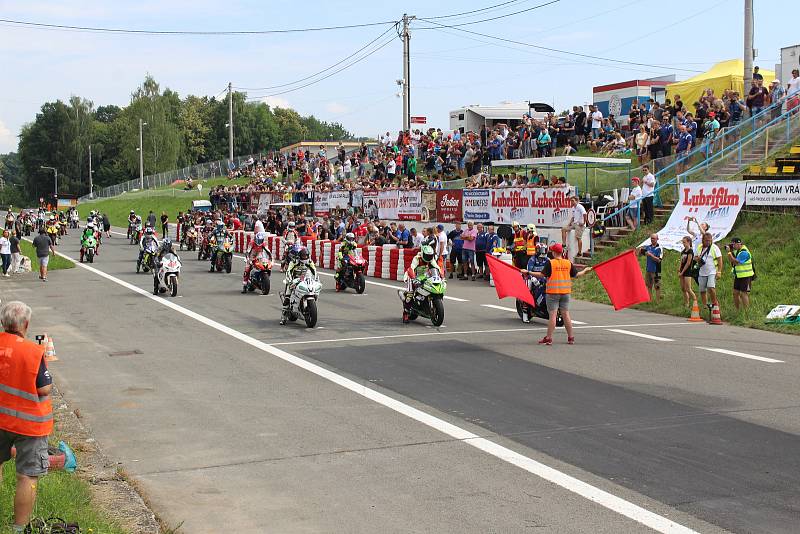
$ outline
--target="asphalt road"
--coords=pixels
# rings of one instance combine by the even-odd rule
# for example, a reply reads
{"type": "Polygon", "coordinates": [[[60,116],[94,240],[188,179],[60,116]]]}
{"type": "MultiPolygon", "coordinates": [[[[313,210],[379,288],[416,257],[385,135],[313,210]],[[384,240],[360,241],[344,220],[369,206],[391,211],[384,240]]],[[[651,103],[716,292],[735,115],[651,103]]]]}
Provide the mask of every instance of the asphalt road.
{"type": "MultiPolygon", "coordinates": [[[[331,276],[324,275],[318,328],[310,330],[298,323],[280,327],[278,295],[240,295],[241,259],[231,275],[206,273],[208,264],[185,255],[179,298],[152,297],[152,277],[135,273],[136,248],[114,235],[92,268],[53,272],[45,285],[32,276],[1,281],[2,299],[18,298],[34,306],[33,332],[47,331],[55,339],[60,361],[51,367],[63,392],[80,412],[105,451],[139,482],[162,518],[188,532],[573,532],[797,532],[800,521],[800,349],[796,337],[730,327],[693,324],[671,317],[575,301],[572,316],[579,321],[576,346],[568,346],[562,331],[551,348],[536,345],[544,324],[522,325],[508,301],[500,301],[484,282],[450,282],[444,327],[436,329],[423,319],[403,326],[394,282],[371,280],[364,295],[334,292],[331,276]]],[[[77,258],[77,240],[71,235],[59,251],[77,258]]],[[[272,288],[276,294],[281,275],[275,272],[272,288]]]]}

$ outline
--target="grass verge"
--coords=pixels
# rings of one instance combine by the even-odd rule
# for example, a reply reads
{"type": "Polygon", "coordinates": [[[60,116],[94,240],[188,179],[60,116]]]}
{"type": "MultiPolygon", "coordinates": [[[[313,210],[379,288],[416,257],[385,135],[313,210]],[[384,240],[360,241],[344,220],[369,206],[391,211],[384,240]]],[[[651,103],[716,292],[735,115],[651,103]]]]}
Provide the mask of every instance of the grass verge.
{"type": "MultiPolygon", "coordinates": [[[[798,217],[794,215],[777,214],[773,215],[741,213],[730,236],[740,237],[752,252],[758,278],[753,284],[750,310],[738,313],[733,306],[732,288],[733,280],[729,262],[725,260],[725,271],[717,286],[723,321],[730,324],[760,329],[800,335],[800,327],[787,325],[766,325],[763,320],[771,309],[780,304],[800,304],[800,263],[796,262],[800,254],[800,235],[793,231],[797,227],[798,217]]],[[[635,307],[643,310],[683,317],[688,317],[690,312],[684,305],[677,275],[680,254],[672,251],[666,251],[662,266],[662,301],[646,303],[635,307]]],[[[576,298],[606,304],[610,304],[606,293],[596,276],[587,276],[575,281],[573,294],[576,298]]],[[[652,233],[661,229],[656,227],[645,227],[622,240],[613,248],[598,254],[598,261],[602,261],[640,244],[652,233]]],[[[639,259],[644,271],[644,258],[639,259]]],[[[693,288],[699,299],[696,283],[693,288]]]]}
{"type": "MultiPolygon", "coordinates": [[[[48,271],[74,268],[75,266],[73,262],[60,256],[51,254],[48,266],[48,271]]],[[[38,271],[38,262],[35,249],[31,243],[24,240],[20,240],[20,249],[22,254],[26,256],[31,260],[32,270],[38,271]]]]}

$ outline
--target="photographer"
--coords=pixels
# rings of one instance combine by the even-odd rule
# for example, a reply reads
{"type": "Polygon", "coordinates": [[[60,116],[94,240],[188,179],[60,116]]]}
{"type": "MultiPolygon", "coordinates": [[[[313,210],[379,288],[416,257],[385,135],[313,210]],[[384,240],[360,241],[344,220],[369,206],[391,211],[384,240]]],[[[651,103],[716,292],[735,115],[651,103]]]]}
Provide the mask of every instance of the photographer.
{"type": "Polygon", "coordinates": [[[660,302],[661,298],[661,265],[663,254],[662,249],[659,244],[657,234],[651,234],[650,239],[650,244],[639,248],[639,254],[646,257],[645,282],[652,299],[653,293],[655,291],[656,300],[660,302]]]}
{"type": "Polygon", "coordinates": [[[733,238],[730,244],[725,246],[727,256],[733,268],[733,274],[734,278],[733,289],[734,304],[737,310],[745,310],[749,305],[749,293],[751,289],[751,284],[755,274],[751,253],[740,238],[733,238]]]}

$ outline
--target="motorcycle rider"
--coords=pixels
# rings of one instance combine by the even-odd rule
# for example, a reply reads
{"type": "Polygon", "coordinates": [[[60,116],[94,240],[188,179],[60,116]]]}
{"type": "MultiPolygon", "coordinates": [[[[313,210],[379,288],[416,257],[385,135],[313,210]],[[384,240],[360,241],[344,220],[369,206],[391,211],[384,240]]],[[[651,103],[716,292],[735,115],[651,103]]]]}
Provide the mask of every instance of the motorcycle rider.
{"type": "Polygon", "coordinates": [[[404,280],[407,286],[403,303],[403,323],[408,324],[410,320],[409,316],[411,309],[412,298],[417,288],[420,284],[419,278],[431,269],[439,270],[439,266],[435,260],[435,253],[433,247],[427,245],[422,247],[420,251],[413,259],[409,267],[404,274],[404,280]]]}
{"type": "Polygon", "coordinates": [[[139,255],[137,261],[137,266],[141,266],[145,250],[149,248],[153,248],[157,251],[159,247],[159,243],[154,233],[154,229],[150,226],[147,226],[139,242],[139,255]]]}
{"type": "Polygon", "coordinates": [[[283,238],[287,248],[292,245],[299,240],[299,235],[296,229],[296,223],[293,221],[289,221],[287,228],[283,234],[283,238]]]}
{"type": "Polygon", "coordinates": [[[343,268],[345,261],[357,247],[354,233],[348,231],[336,255],[335,274],[335,280],[339,280],[343,273],[343,268]]]}
{"type": "Polygon", "coordinates": [[[242,293],[247,293],[247,288],[250,278],[250,273],[252,269],[254,261],[258,259],[262,252],[269,254],[266,250],[265,241],[266,234],[263,232],[258,232],[254,237],[254,239],[245,255],[247,261],[243,276],[243,284],[242,293]]]}
{"type": "Polygon", "coordinates": [[[310,258],[309,250],[301,245],[298,250],[289,263],[285,272],[284,287],[283,293],[284,297],[280,324],[285,325],[288,318],[290,302],[290,296],[298,279],[302,271],[309,270],[312,274],[316,275],[316,268],[314,263],[310,258]]]}
{"type": "MultiPolygon", "coordinates": [[[[225,226],[224,222],[220,219],[217,219],[215,227],[212,234],[216,244],[219,244],[227,238],[232,240],[232,236],[225,226]]],[[[209,272],[214,272],[214,268],[218,254],[218,250],[217,246],[214,246],[211,252],[211,257],[210,261],[211,265],[209,272]]]]}
{"type": "MultiPolygon", "coordinates": [[[[532,273],[541,273],[548,262],[548,248],[546,244],[539,242],[536,246],[535,254],[529,258],[526,269],[521,270],[521,274],[528,275],[532,273]]],[[[530,275],[530,281],[537,289],[541,286],[545,286],[539,281],[540,279],[530,275]]],[[[525,308],[522,319],[523,323],[531,323],[530,318],[527,313],[527,308],[525,308]]],[[[538,301],[538,296],[534,294],[534,301],[538,301]]]]}
{"type": "Polygon", "coordinates": [[[129,239],[135,225],[137,221],[137,216],[135,212],[135,210],[130,210],[130,212],[128,218],[128,224],[129,222],[127,236],[129,239]]]}

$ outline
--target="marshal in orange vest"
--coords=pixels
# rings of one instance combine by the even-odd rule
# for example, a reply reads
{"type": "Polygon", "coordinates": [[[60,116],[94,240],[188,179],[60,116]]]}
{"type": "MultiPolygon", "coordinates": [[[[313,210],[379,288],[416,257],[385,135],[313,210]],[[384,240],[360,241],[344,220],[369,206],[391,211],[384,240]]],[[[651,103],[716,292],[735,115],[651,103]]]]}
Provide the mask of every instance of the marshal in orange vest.
{"type": "Polygon", "coordinates": [[[546,294],[570,294],[572,285],[571,269],[572,265],[569,260],[560,258],[554,258],[550,260],[551,272],[551,276],[547,278],[546,294]]]}
{"type": "Polygon", "coordinates": [[[20,435],[35,437],[49,436],[53,428],[53,418],[51,402],[49,396],[41,397],[37,394],[36,379],[44,353],[45,347],[26,340],[14,334],[0,333],[0,429],[20,435]]]}

